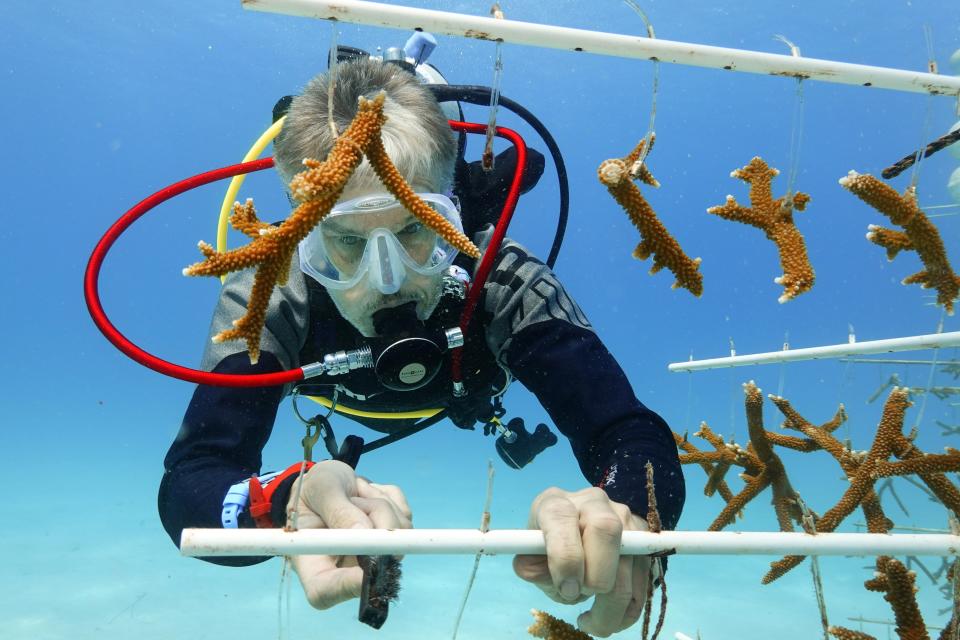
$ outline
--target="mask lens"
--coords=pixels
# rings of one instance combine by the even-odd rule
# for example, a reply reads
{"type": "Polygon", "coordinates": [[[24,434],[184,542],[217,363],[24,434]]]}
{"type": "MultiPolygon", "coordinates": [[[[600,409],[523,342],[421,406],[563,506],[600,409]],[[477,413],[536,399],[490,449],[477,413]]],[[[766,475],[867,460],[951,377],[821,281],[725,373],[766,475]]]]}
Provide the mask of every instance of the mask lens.
{"type": "MultiPolygon", "coordinates": [[[[338,204],[324,220],[300,243],[301,269],[324,285],[341,289],[354,286],[364,277],[371,277],[385,287],[399,286],[405,268],[427,275],[438,273],[452,263],[457,251],[431,229],[405,209],[390,194],[373,194],[338,204]],[[390,264],[374,264],[389,257],[390,264]]],[[[461,229],[459,208],[455,202],[441,194],[421,193],[419,197],[457,229],[461,229]]]]}
{"type": "Polygon", "coordinates": [[[331,267],[338,273],[341,280],[348,280],[354,277],[363,262],[363,257],[366,250],[367,238],[357,232],[333,226],[321,225],[320,238],[323,245],[323,253],[331,267]]]}

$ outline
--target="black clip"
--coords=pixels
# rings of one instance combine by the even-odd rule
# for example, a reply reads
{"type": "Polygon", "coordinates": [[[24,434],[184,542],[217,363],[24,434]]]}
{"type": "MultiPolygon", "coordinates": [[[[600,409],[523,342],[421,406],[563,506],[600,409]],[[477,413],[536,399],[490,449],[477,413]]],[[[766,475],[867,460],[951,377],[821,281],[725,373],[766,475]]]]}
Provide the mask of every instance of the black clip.
{"type": "Polygon", "coordinates": [[[364,439],[355,435],[347,435],[340,447],[339,452],[332,458],[349,465],[351,468],[356,469],[361,455],[363,451],[364,439]]]}

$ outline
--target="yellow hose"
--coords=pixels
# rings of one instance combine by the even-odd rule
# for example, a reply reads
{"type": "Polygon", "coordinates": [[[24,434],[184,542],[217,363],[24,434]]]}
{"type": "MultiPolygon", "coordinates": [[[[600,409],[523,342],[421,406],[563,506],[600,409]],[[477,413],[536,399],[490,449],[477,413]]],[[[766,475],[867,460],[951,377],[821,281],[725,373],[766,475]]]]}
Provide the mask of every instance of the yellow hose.
{"type": "MultiPolygon", "coordinates": [[[[217,252],[223,252],[227,251],[227,244],[228,222],[233,203],[236,201],[237,195],[246,177],[246,173],[233,177],[229,184],[221,206],[217,229],[217,252]]],[[[286,116],[283,116],[270,126],[255,142],[244,157],[242,162],[248,162],[256,159],[278,134],[282,128],[286,116]]],[[[225,281],[225,276],[221,276],[221,283],[225,281]]]]}
{"type": "MultiPolygon", "coordinates": [[[[433,416],[443,410],[439,408],[433,408],[416,411],[402,412],[392,412],[388,413],[367,411],[355,409],[338,404],[335,409],[338,413],[360,417],[383,419],[411,419],[428,418],[433,416]]],[[[304,396],[309,399],[328,408],[332,407],[332,400],[321,396],[304,396]]]]}

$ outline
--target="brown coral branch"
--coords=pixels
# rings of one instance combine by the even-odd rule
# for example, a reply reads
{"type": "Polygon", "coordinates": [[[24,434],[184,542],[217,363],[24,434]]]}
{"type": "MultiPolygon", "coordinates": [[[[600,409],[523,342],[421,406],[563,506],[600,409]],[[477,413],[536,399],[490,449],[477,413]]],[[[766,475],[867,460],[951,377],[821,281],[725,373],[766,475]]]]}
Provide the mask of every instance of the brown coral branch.
{"type": "Polygon", "coordinates": [[[877,478],[909,474],[926,474],[940,472],[960,472],[960,453],[949,453],[947,454],[924,454],[923,456],[898,462],[879,462],[873,475],[877,478]]]}
{"type": "Polygon", "coordinates": [[[770,481],[773,494],[773,502],[781,531],[793,531],[792,522],[800,523],[804,517],[797,501],[797,492],[792,488],[781,460],[774,451],[772,444],[768,441],[762,415],[763,396],[754,382],[750,381],[744,385],[746,397],[746,413],[750,443],[759,458],[770,481]]]}
{"type": "Polygon", "coordinates": [[[476,245],[451,223],[422,200],[407,183],[393,164],[386,152],[381,138],[377,137],[370,142],[366,149],[366,153],[371,165],[385,187],[412,213],[422,222],[450,244],[470,257],[479,258],[481,254],[476,245]]]}
{"type": "Polygon", "coordinates": [[[303,161],[306,169],[293,177],[288,185],[292,196],[300,204],[277,228],[259,220],[251,200],[235,206],[230,221],[233,227],[253,240],[243,247],[220,253],[207,243],[198,243],[205,260],[184,269],[184,276],[220,276],[246,268],[257,267],[245,315],[233,322],[234,328],[219,333],[212,339],[216,342],[243,339],[246,343],[251,363],[259,361],[260,341],[270,297],[275,286],[283,286],[287,283],[292,256],[299,242],[327,215],[341,195],[349,179],[366,154],[375,170],[389,191],[412,213],[454,246],[472,257],[479,257],[479,251],[473,243],[415,194],[395,168],[384,150],[380,133],[386,119],[383,108],[386,93],[382,90],[373,100],[360,97],[357,113],[349,127],[338,137],[324,162],[308,158],[303,161]]]}
{"type": "MultiPolygon", "coordinates": [[[[793,531],[793,522],[802,523],[803,514],[797,501],[797,493],[791,486],[782,462],[773,450],[773,446],[763,425],[762,410],[763,397],[753,381],[744,384],[745,404],[750,442],[748,449],[736,448],[736,462],[746,469],[744,489],[730,500],[707,529],[713,531],[719,530],[733,522],[734,515],[769,485],[773,493],[772,501],[781,531],[793,531]]],[[[716,447],[727,446],[703,424],[699,433],[716,447]]]]}
{"type": "Polygon", "coordinates": [[[919,284],[924,288],[934,288],[938,292],[937,303],[944,306],[948,314],[952,315],[954,302],[960,293],[960,277],[953,270],[949,262],[944,244],[937,228],[917,205],[915,189],[910,186],[902,195],[886,183],[869,174],[860,174],[853,171],[840,180],[840,184],[902,228],[902,233],[871,225],[867,237],[872,242],[886,248],[888,259],[892,259],[901,250],[915,250],[926,268],[904,279],[903,284],[919,284]]]}
{"type": "MultiPolygon", "coordinates": [[[[945,507],[952,511],[955,517],[960,518],[960,491],[943,473],[936,471],[918,473],[918,476],[923,483],[945,507]]],[[[893,452],[899,459],[907,461],[921,458],[927,455],[912,444],[902,433],[898,433],[895,440],[893,452]]]]}
{"type": "MultiPolygon", "coordinates": [[[[678,448],[688,453],[679,456],[682,464],[698,463],[707,474],[709,479],[713,473],[713,467],[712,463],[721,459],[722,453],[718,452],[702,452],[684,436],[673,433],[674,438],[678,448]]],[[[723,499],[727,502],[731,499],[733,494],[724,480],[720,480],[716,485],[716,491],[718,491],[723,499]]],[[[705,487],[705,494],[709,496],[712,492],[708,494],[705,487]]]]}
{"type": "Polygon", "coordinates": [[[330,210],[363,157],[362,150],[375,138],[379,139],[380,130],[386,118],[383,114],[384,91],[371,100],[361,97],[356,115],[347,130],[338,138],[325,161],[305,160],[307,169],[294,177],[289,184],[292,195],[301,203],[279,227],[268,229],[258,218],[251,202],[235,207],[231,221],[238,224],[238,229],[254,239],[243,247],[222,253],[211,252],[208,244],[200,247],[206,259],[184,269],[184,275],[219,276],[242,269],[257,266],[254,284],[249,297],[246,314],[234,322],[234,328],[217,334],[214,341],[241,339],[246,341],[251,364],[258,362],[260,338],[265,321],[268,302],[274,287],[287,279],[291,256],[297,245],[323,218],[330,210]]]}
{"type": "Polygon", "coordinates": [[[902,563],[892,557],[882,556],[877,559],[877,569],[885,578],[886,585],[884,598],[890,604],[895,616],[896,624],[896,631],[901,640],[929,640],[924,621],[916,601],[915,574],[907,570],[902,563]]]}
{"type": "Polygon", "coordinates": [[[547,640],[593,640],[591,636],[577,629],[572,625],[555,617],[548,613],[540,610],[532,609],[531,613],[534,617],[535,621],[527,630],[530,635],[547,640]]]}
{"type": "Polygon", "coordinates": [[[707,212],[729,220],[745,223],[763,230],[768,238],[777,244],[783,275],[775,279],[775,283],[783,285],[784,291],[778,300],[783,303],[811,289],[815,279],[814,271],[809,261],[803,236],[796,227],[793,218],[793,210],[803,211],[810,198],[806,193],[797,192],[789,199],[785,197],[773,199],[771,183],[773,178],[779,174],[778,170],[770,167],[759,157],[754,157],[747,165],[732,172],[731,177],[738,178],[750,184],[749,196],[751,207],[740,205],[732,195],[728,195],[725,204],[708,208],[707,212]]]}
{"type": "MultiPolygon", "coordinates": [[[[902,437],[903,422],[906,409],[910,404],[907,390],[899,387],[893,389],[884,406],[882,415],[874,441],[862,462],[857,466],[855,475],[851,479],[850,485],[836,505],[823,514],[816,524],[818,532],[824,533],[833,531],[867,496],[872,491],[875,480],[873,473],[878,462],[887,460],[897,445],[897,439],[902,437]]],[[[770,583],[801,563],[805,556],[787,556],[771,564],[771,569],[762,579],[763,584],[770,583]]]]}
{"type": "MultiPolygon", "coordinates": [[[[644,260],[653,255],[654,263],[649,273],[653,274],[665,267],[671,271],[676,278],[672,288],[684,287],[698,297],[703,293],[702,275],[699,271],[701,258],[691,259],[683,251],[679,244],[662,223],[633,181],[638,179],[655,187],[659,185],[640,158],[647,140],[643,139],[626,157],[619,159],[608,159],[598,166],[598,177],[621,207],[626,211],[631,221],[641,233],[641,240],[633,252],[635,259],[644,260]]],[[[652,149],[653,137],[650,141],[652,149]]]]}
{"type": "Polygon", "coordinates": [[[877,640],[875,637],[866,633],[837,626],[831,626],[827,629],[829,633],[839,640],[877,640]]]}

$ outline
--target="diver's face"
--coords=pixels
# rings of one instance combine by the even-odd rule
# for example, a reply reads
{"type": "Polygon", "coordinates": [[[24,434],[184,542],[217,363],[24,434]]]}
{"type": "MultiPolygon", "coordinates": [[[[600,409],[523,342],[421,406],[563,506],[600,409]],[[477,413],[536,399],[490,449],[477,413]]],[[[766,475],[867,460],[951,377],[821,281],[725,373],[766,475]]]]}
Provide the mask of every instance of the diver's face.
{"type": "MultiPolygon", "coordinates": [[[[434,233],[404,208],[398,207],[374,213],[351,213],[332,217],[321,223],[324,244],[330,260],[343,275],[348,276],[360,268],[366,251],[368,260],[372,254],[368,245],[374,230],[385,229],[393,235],[410,258],[418,264],[428,264],[436,241],[434,233]]],[[[350,289],[327,289],[341,314],[366,337],[376,336],[372,316],[379,310],[398,306],[414,301],[419,319],[424,320],[436,309],[442,287],[442,273],[424,275],[412,269],[404,269],[401,285],[395,292],[385,293],[374,285],[371,278],[364,277],[350,289]]],[[[381,267],[376,259],[365,267],[370,273],[381,267]]]]}

